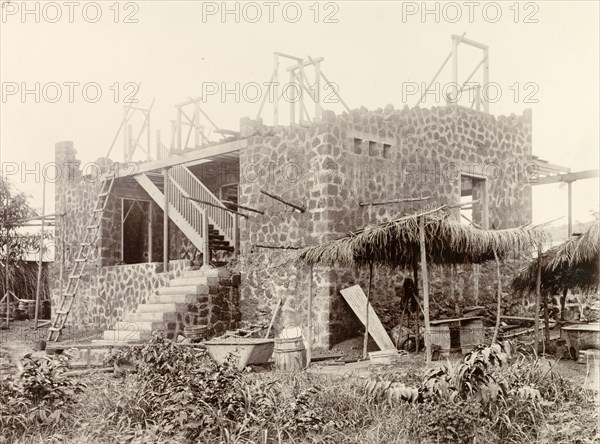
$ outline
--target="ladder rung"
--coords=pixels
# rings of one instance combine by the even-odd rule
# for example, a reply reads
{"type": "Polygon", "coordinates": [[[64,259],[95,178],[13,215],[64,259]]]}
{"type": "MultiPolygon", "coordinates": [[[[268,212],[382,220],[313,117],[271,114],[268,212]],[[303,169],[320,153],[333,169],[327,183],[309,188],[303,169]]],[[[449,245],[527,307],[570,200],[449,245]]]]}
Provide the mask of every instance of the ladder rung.
{"type": "Polygon", "coordinates": [[[99,228],[99,224],[97,225],[91,225],[86,228],[88,229],[95,229],[99,228]]]}
{"type": "Polygon", "coordinates": [[[62,315],[70,313],[69,312],[69,310],[62,310],[59,309],[58,311],[57,309],[55,313],[58,315],[62,315]]]}
{"type": "Polygon", "coordinates": [[[61,329],[57,327],[51,327],[50,326],[49,331],[55,332],[59,332],[61,329]]]}
{"type": "Polygon", "coordinates": [[[93,211],[94,213],[101,212],[105,209],[102,208],[100,209],[94,209],[93,211]]]}
{"type": "Polygon", "coordinates": [[[99,197],[104,197],[109,195],[109,192],[101,192],[103,193],[99,193],[98,196],[99,197]]]}
{"type": "Polygon", "coordinates": [[[82,258],[78,258],[74,259],[74,262],[84,262],[88,259],[82,258]]]}
{"type": "Polygon", "coordinates": [[[83,274],[73,274],[75,275],[71,275],[67,278],[72,279],[79,279],[81,278],[83,274]]]}

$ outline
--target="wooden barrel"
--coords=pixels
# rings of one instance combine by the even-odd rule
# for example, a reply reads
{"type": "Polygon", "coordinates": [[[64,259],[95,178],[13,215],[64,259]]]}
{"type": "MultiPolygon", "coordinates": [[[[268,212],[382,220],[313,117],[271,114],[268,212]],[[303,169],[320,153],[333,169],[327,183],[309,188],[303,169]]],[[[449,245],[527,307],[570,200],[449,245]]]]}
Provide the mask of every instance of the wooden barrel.
{"type": "Polygon", "coordinates": [[[304,369],[307,365],[307,360],[306,351],[302,337],[287,339],[275,338],[274,343],[274,349],[273,356],[276,369],[283,371],[295,371],[304,369]]]}

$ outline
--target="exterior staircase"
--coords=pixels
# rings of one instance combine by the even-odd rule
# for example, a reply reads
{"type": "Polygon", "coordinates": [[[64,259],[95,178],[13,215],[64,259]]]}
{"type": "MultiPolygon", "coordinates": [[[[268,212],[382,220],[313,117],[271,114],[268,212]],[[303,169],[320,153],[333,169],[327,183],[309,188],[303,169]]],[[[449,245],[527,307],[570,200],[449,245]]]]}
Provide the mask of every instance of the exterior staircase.
{"type": "Polygon", "coordinates": [[[219,287],[219,279],[225,277],[228,273],[223,269],[206,269],[184,271],[180,277],[170,280],[168,285],[157,290],[156,294],[150,295],[145,303],[138,305],[136,311],[127,314],[123,320],[115,324],[112,329],[104,331],[103,340],[98,341],[112,344],[130,342],[138,343],[146,341],[151,338],[153,331],[159,331],[165,334],[168,338],[176,339],[179,333],[183,334],[184,326],[199,325],[205,325],[211,329],[211,296],[217,292],[219,287]]]}
{"type": "Polygon", "coordinates": [[[163,211],[165,211],[165,195],[168,200],[167,209],[168,216],[194,245],[203,253],[205,266],[209,264],[211,256],[211,251],[236,251],[238,224],[237,215],[227,211],[227,207],[183,164],[170,168],[166,176],[166,184],[164,174],[150,173],[142,173],[134,176],[138,182],[163,211]]]}

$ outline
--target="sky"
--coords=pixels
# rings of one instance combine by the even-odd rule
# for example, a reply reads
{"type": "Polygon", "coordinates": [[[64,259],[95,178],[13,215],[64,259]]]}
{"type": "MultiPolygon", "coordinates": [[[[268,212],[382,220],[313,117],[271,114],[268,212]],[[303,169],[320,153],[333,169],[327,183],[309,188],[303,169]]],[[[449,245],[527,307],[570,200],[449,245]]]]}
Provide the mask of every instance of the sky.
{"type": "MultiPolygon", "coordinates": [[[[494,115],[522,114],[529,107],[533,116],[533,154],[576,171],[599,168],[599,1],[505,2],[207,2],[196,1],[72,2],[3,1],[0,34],[0,78],[2,86],[0,109],[0,158],[3,173],[17,171],[10,177],[20,189],[32,194],[34,206],[41,208],[42,195],[41,172],[54,158],[54,143],[65,140],[73,141],[80,159],[88,163],[106,155],[122,119],[125,100],[136,83],[139,106],[146,107],[154,100],[151,130],[161,129],[163,143],[170,144],[170,121],[175,118],[175,104],[204,94],[203,109],[220,128],[239,129],[240,117],[255,117],[260,106],[250,85],[262,85],[271,78],[274,51],[301,57],[323,57],[322,69],[349,107],[375,109],[391,104],[398,108],[416,105],[417,95],[410,89],[430,81],[451,49],[453,33],[489,45],[489,77],[499,95],[489,110],[494,115]],[[219,94],[238,85],[241,94],[219,94]]],[[[567,186],[555,184],[534,187],[533,219],[535,224],[562,217],[556,224],[566,224],[567,186]]],[[[573,183],[573,220],[590,221],[592,211],[598,211],[598,178],[573,183]]],[[[477,64],[482,52],[460,45],[458,78],[464,80],[477,64]]],[[[450,63],[438,78],[440,88],[452,81],[450,63]]],[[[47,185],[47,213],[53,210],[53,186],[47,185]]],[[[110,157],[121,161],[122,146],[120,137],[110,157]]],[[[268,102],[261,115],[270,124],[272,108],[268,102]]],[[[340,113],[344,109],[339,102],[324,106],[340,113]]],[[[424,106],[431,106],[436,97],[429,97],[424,106]]]]}

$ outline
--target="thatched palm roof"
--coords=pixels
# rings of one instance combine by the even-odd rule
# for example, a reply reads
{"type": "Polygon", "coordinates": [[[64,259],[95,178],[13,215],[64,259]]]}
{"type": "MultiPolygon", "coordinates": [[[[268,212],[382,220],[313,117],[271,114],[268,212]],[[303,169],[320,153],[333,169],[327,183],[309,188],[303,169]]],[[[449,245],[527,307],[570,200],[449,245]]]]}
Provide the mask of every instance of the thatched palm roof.
{"type": "Polygon", "coordinates": [[[499,257],[505,256],[509,253],[532,248],[544,239],[544,233],[534,228],[519,228],[499,230],[486,230],[464,225],[453,219],[444,211],[444,206],[420,215],[411,215],[384,223],[369,225],[342,238],[319,245],[305,248],[299,251],[299,259],[311,265],[347,265],[370,262],[406,268],[413,267],[420,259],[419,217],[424,217],[425,242],[428,263],[450,265],[448,264],[478,263],[494,259],[494,250],[499,257]]]}
{"type": "MultiPolygon", "coordinates": [[[[598,224],[594,224],[580,236],[575,236],[561,244],[541,254],[542,269],[541,276],[541,292],[545,295],[553,295],[561,293],[564,289],[571,290],[579,290],[585,292],[598,291],[600,243],[600,232],[598,224]]],[[[512,288],[519,293],[526,294],[535,293],[538,262],[536,258],[522,269],[519,274],[512,282],[512,288]]]]}

